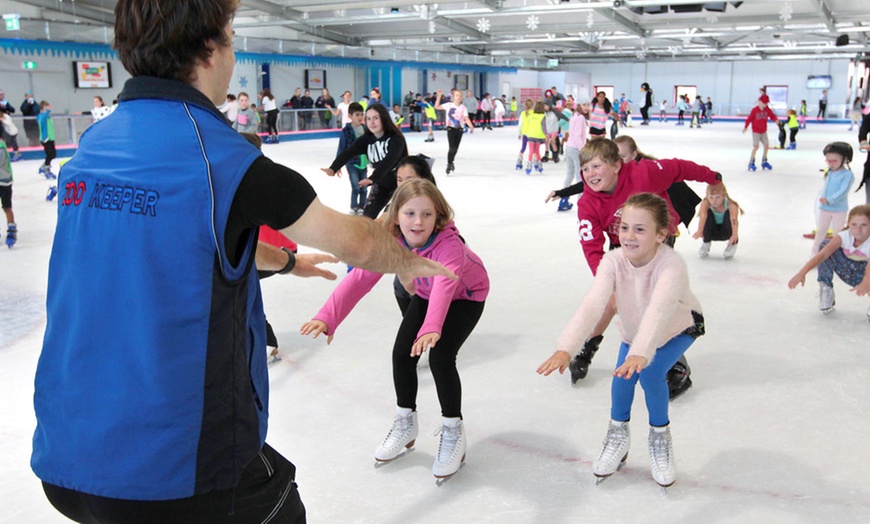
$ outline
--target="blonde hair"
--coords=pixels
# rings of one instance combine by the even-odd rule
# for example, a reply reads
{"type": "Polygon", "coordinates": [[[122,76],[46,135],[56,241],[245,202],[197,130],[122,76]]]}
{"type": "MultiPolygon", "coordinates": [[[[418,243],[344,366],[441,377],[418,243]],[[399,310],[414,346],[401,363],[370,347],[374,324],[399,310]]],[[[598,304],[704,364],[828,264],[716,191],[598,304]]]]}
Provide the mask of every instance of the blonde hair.
{"type": "Polygon", "coordinates": [[[708,196],[712,194],[722,194],[726,198],[732,203],[736,205],[741,215],[745,214],[745,212],[739,204],[728,195],[727,189],[724,183],[720,183],[713,185],[708,183],[706,190],[706,195],[708,196]]]}
{"type": "Polygon", "coordinates": [[[637,145],[635,141],[631,136],[625,135],[621,135],[614,139],[614,142],[619,146],[620,144],[624,145],[629,148],[631,152],[635,153],[638,159],[652,160],[656,160],[656,157],[646,154],[639,150],[637,145]]]}
{"type": "Polygon", "coordinates": [[[398,215],[401,207],[413,198],[426,197],[430,199],[435,206],[436,220],[434,232],[439,232],[448,223],[453,220],[454,213],[441,192],[433,183],[428,180],[420,178],[405,181],[394,193],[386,219],[390,233],[398,238],[402,235],[398,222],[398,215]]]}
{"type": "Polygon", "coordinates": [[[603,137],[602,139],[592,140],[588,141],[580,151],[580,163],[581,167],[598,156],[603,161],[611,165],[615,165],[621,161],[617,145],[612,141],[603,137]]]}

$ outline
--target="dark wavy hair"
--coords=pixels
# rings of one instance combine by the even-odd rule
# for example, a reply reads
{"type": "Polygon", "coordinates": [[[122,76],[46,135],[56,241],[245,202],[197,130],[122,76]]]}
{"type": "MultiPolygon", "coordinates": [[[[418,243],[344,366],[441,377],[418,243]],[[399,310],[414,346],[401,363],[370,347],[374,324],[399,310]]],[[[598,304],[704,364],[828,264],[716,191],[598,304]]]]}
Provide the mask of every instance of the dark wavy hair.
{"type": "Polygon", "coordinates": [[[132,76],[150,76],[189,82],[197,61],[206,61],[214,50],[207,45],[208,40],[219,46],[231,46],[232,42],[225,33],[225,28],[232,18],[239,4],[239,0],[119,0],[115,8],[115,36],[114,45],[125,68],[132,76]]]}

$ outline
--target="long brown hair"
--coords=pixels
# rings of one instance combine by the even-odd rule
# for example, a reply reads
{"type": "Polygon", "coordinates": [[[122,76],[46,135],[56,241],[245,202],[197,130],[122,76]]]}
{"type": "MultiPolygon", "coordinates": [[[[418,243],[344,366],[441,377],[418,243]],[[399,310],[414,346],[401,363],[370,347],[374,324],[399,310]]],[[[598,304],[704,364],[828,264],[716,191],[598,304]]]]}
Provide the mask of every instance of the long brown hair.
{"type": "Polygon", "coordinates": [[[402,235],[398,223],[398,217],[400,210],[409,200],[419,197],[428,197],[433,203],[437,214],[434,232],[438,232],[453,219],[454,214],[452,209],[438,188],[428,180],[422,178],[405,181],[394,193],[386,219],[390,232],[398,238],[402,235]]]}

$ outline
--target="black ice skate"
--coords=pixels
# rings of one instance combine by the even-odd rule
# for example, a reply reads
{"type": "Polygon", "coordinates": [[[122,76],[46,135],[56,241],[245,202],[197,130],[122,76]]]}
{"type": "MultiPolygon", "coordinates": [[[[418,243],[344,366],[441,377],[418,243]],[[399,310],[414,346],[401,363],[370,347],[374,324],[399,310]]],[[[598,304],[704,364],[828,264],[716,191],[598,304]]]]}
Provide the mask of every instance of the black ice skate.
{"type": "Polygon", "coordinates": [[[603,339],[603,335],[598,335],[586,341],[580,353],[572,361],[569,366],[572,384],[586,377],[589,366],[603,339]]]}

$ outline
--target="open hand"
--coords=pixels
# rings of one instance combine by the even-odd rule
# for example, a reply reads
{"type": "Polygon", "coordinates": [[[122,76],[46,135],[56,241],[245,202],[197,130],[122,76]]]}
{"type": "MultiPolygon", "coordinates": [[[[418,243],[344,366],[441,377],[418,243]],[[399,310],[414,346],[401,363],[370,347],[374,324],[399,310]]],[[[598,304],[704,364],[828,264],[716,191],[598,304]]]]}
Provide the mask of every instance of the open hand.
{"type": "Polygon", "coordinates": [[[623,364],[613,372],[613,376],[626,379],[630,379],[635,373],[639,373],[647,364],[647,359],[641,356],[635,356],[637,355],[627,357],[623,364]]]}
{"type": "MultiPolygon", "coordinates": [[[[323,322],[319,320],[312,320],[302,325],[300,329],[300,334],[305,335],[313,334],[313,338],[317,338],[320,334],[325,333],[328,329],[327,325],[323,322]]],[[[327,345],[331,344],[334,335],[327,335],[327,345]]]]}
{"type": "Polygon", "coordinates": [[[414,357],[422,355],[423,352],[433,349],[440,338],[440,334],[432,332],[422,335],[412,346],[410,355],[414,357]]]}
{"type": "Polygon", "coordinates": [[[570,364],[571,359],[571,355],[565,351],[555,351],[554,354],[537,367],[536,373],[548,376],[554,371],[558,370],[560,374],[563,374],[570,364]]]}
{"type": "Polygon", "coordinates": [[[322,263],[338,263],[340,260],[332,255],[319,253],[311,253],[309,254],[297,254],[295,267],[291,272],[292,275],[305,278],[312,277],[320,277],[329,280],[337,280],[336,274],[330,271],[317,266],[322,263]]]}

